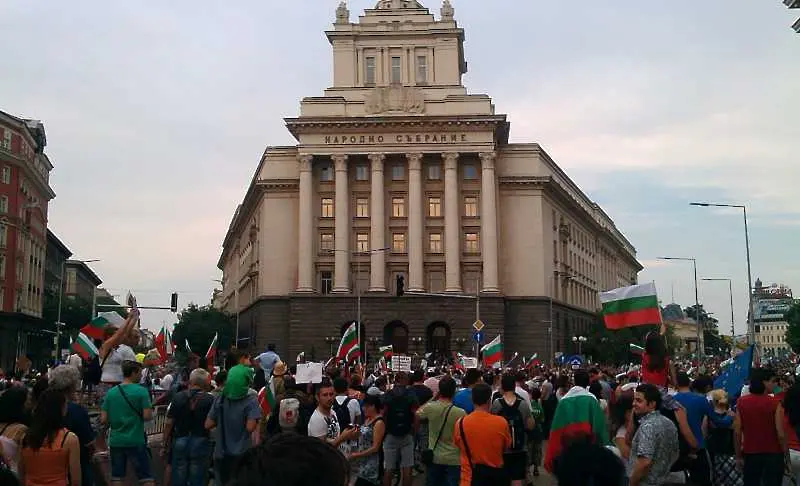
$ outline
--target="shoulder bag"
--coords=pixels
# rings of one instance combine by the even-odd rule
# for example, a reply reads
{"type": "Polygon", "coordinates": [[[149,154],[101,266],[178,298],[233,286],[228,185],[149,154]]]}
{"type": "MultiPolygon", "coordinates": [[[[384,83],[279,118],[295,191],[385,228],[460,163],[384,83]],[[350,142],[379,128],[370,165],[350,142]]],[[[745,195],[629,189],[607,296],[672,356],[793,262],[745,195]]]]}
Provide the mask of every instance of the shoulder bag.
{"type": "Polygon", "coordinates": [[[433,463],[434,457],[434,452],[439,443],[441,438],[449,416],[450,412],[454,405],[450,405],[447,409],[444,418],[444,420],[439,430],[438,435],[433,448],[429,449],[427,448],[422,451],[421,455],[421,459],[422,463],[429,467],[433,463]]]}
{"type": "Polygon", "coordinates": [[[463,426],[463,418],[459,420],[459,428],[461,437],[472,474],[470,486],[508,486],[510,483],[503,468],[498,468],[482,464],[473,464],[469,447],[463,426]]]}
{"type": "MultiPolygon", "coordinates": [[[[127,395],[124,391],[121,384],[116,386],[124,400],[140,419],[142,423],[143,430],[145,421],[143,415],[143,411],[135,407],[129,399],[127,395]]],[[[148,440],[146,431],[143,431],[144,445],[147,450],[148,454],[152,456],[148,443],[148,440]]]]}

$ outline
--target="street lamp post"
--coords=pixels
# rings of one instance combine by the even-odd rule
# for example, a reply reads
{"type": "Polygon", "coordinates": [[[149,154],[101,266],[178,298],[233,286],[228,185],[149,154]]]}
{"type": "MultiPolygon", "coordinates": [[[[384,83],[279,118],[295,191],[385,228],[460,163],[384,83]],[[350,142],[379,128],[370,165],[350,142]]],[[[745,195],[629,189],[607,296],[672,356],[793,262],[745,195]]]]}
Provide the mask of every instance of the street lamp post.
{"type": "Polygon", "coordinates": [[[697,265],[695,258],[681,257],[660,257],[659,260],[666,260],[689,261],[693,262],[694,278],[695,302],[696,302],[695,313],[695,317],[697,328],[697,343],[698,359],[702,358],[704,354],[703,343],[703,325],[700,318],[699,292],[698,287],[697,265]]]}
{"type": "Polygon", "coordinates": [[[576,343],[578,347],[578,355],[582,355],[582,344],[586,342],[587,338],[584,336],[573,336],[572,339],[573,343],[576,343]]]}
{"type": "Polygon", "coordinates": [[[554,341],[554,329],[553,325],[554,321],[553,310],[553,302],[556,285],[556,277],[562,277],[568,280],[576,277],[576,275],[565,272],[556,271],[550,277],[550,288],[548,332],[549,336],[549,357],[552,363],[555,361],[554,341]]]}
{"type": "Polygon", "coordinates": [[[324,338],[324,339],[327,344],[329,344],[329,353],[332,357],[333,356],[333,352],[332,347],[333,349],[333,344],[336,342],[337,338],[332,336],[328,336],[324,338]]]}
{"type": "MultiPolygon", "coordinates": [[[[361,345],[361,300],[360,277],[360,259],[356,258],[356,270],[355,289],[357,305],[357,317],[356,328],[359,345],[361,345]]],[[[364,251],[357,251],[351,252],[350,250],[342,249],[332,249],[326,250],[331,253],[340,252],[349,252],[354,255],[359,256],[366,255],[370,255],[374,253],[391,250],[391,247],[384,247],[382,248],[371,249],[364,251]]],[[[359,364],[362,364],[362,357],[363,353],[359,353],[359,364]]]]}
{"type": "Polygon", "coordinates": [[[754,319],[753,298],[752,293],[753,289],[751,265],[749,236],[746,207],[745,205],[733,204],[710,203],[704,202],[694,202],[689,205],[703,207],[724,207],[742,209],[744,222],[744,231],[746,247],[746,256],[748,279],[748,344],[755,344],[755,334],[754,319]]]}
{"type": "Polygon", "coordinates": [[[732,339],[735,335],[734,324],[734,306],[732,284],[732,280],[728,278],[702,278],[701,281],[727,281],[729,284],[730,303],[731,319],[731,335],[732,339]]]}
{"type": "MultiPolygon", "coordinates": [[[[61,348],[60,345],[61,330],[62,324],[61,320],[62,314],[62,302],[64,290],[64,276],[67,259],[64,259],[61,264],[60,287],[59,292],[57,316],[56,328],[55,359],[59,360],[61,348]]],[[[101,261],[98,259],[90,259],[86,260],[71,260],[80,263],[91,263],[101,261]]],[[[94,318],[94,310],[93,310],[91,318],[94,318]]]]}

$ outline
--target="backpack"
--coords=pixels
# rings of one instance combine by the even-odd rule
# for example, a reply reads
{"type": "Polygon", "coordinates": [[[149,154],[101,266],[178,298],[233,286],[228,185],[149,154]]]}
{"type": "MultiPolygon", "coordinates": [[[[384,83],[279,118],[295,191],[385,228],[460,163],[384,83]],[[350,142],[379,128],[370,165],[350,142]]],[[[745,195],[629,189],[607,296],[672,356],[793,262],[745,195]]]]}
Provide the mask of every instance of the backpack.
{"type": "Polygon", "coordinates": [[[385,417],[387,432],[393,436],[402,437],[407,435],[411,432],[413,424],[413,414],[411,410],[412,404],[405,388],[393,388],[387,404],[387,411],[385,417]]]}
{"type": "Polygon", "coordinates": [[[502,398],[495,402],[500,404],[501,408],[498,415],[504,418],[508,423],[512,440],[510,451],[524,451],[527,435],[525,429],[525,423],[520,408],[522,402],[518,397],[515,401],[513,405],[508,405],[506,401],[502,398]]]}
{"type": "Polygon", "coordinates": [[[338,400],[334,399],[333,408],[340,426],[340,429],[343,430],[351,426],[351,417],[348,406],[352,399],[348,397],[340,404],[339,404],[338,400]]]}

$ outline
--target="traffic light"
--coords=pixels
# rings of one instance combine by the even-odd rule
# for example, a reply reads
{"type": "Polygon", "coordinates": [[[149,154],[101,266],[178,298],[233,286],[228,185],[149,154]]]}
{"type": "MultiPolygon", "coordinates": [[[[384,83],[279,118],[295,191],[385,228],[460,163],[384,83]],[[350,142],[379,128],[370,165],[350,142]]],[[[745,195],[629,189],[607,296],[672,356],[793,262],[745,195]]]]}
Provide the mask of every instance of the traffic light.
{"type": "Polygon", "coordinates": [[[171,298],[170,310],[174,313],[177,312],[178,308],[178,294],[176,293],[172,293],[171,298]]]}
{"type": "Polygon", "coordinates": [[[396,280],[396,295],[399,296],[403,296],[404,294],[404,279],[403,275],[397,275],[396,280]]]}

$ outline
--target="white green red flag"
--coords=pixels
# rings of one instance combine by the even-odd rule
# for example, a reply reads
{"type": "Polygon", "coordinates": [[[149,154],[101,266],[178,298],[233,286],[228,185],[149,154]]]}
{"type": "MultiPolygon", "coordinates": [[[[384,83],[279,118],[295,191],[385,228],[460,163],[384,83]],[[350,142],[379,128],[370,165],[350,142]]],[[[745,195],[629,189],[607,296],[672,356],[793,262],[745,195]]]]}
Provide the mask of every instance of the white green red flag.
{"type": "Polygon", "coordinates": [[[526,368],[529,368],[541,364],[540,360],[538,360],[538,353],[534,353],[525,363],[526,368]]]}
{"type": "Polygon", "coordinates": [[[483,354],[483,363],[484,367],[489,367],[502,360],[503,352],[503,345],[500,334],[498,336],[480,349],[483,354]]]}
{"type": "Polygon", "coordinates": [[[353,359],[360,356],[360,352],[358,336],[357,323],[353,322],[346,330],[343,335],[337,351],[336,357],[339,359],[343,359],[349,362],[353,359]]]}
{"type": "Polygon", "coordinates": [[[109,325],[118,328],[122,326],[125,322],[125,319],[115,312],[102,312],[87,324],[81,328],[80,332],[92,339],[103,339],[104,337],[105,328],[109,325]]]}
{"type": "Polygon", "coordinates": [[[271,377],[269,383],[260,390],[257,397],[257,401],[264,417],[268,417],[272,411],[276,409],[276,401],[273,377],[271,377]]]}
{"type": "Polygon", "coordinates": [[[577,438],[590,437],[595,444],[603,446],[609,443],[605,415],[597,398],[582,387],[573,387],[558,403],[552,420],[550,434],[544,460],[544,466],[548,471],[553,472],[553,460],[560,455],[565,445],[577,438]]]}
{"type": "Polygon", "coordinates": [[[218,333],[215,333],[214,337],[205,355],[207,363],[212,363],[215,361],[218,344],[218,333]]]}
{"type": "Polygon", "coordinates": [[[643,284],[620,288],[600,293],[600,299],[602,306],[601,311],[606,328],[614,330],[630,327],[655,324],[661,324],[661,316],[655,284],[651,282],[643,284]]]}
{"type": "Polygon", "coordinates": [[[166,362],[169,355],[173,354],[174,350],[174,346],[172,342],[170,334],[165,325],[162,327],[159,333],[156,337],[154,343],[159,354],[161,358],[162,362],[166,362]]]}
{"type": "Polygon", "coordinates": [[[81,331],[73,342],[70,348],[84,359],[90,359],[99,354],[99,351],[93,342],[91,338],[86,335],[81,331]]]}

